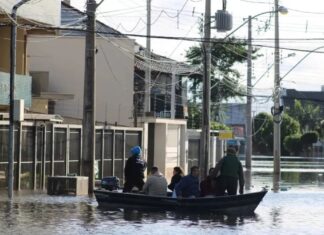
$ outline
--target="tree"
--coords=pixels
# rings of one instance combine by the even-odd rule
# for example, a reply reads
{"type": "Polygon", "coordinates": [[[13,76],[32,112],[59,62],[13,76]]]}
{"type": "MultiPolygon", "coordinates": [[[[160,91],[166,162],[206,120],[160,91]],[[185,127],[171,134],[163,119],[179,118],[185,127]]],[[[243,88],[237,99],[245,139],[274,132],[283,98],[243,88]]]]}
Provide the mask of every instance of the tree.
{"type": "MultiPolygon", "coordinates": [[[[273,149],[273,118],[270,114],[266,113],[258,113],[253,120],[253,145],[255,150],[262,154],[271,154],[273,149]]],[[[286,136],[295,135],[300,133],[299,128],[300,130],[299,122],[294,119],[287,114],[282,114],[281,133],[281,154],[289,154],[285,151],[284,144],[284,139],[286,136]]]]}
{"type": "Polygon", "coordinates": [[[300,126],[299,122],[287,114],[285,112],[282,116],[281,131],[281,151],[283,155],[289,154],[289,152],[287,152],[284,146],[284,141],[285,137],[293,135],[300,135],[300,126]]]}
{"type": "Polygon", "coordinates": [[[314,105],[309,102],[302,103],[299,99],[294,101],[294,106],[291,108],[286,110],[287,113],[294,118],[299,121],[300,125],[300,129],[303,133],[308,131],[318,129],[320,126],[321,115],[320,114],[320,107],[314,105]]]}
{"type": "Polygon", "coordinates": [[[259,153],[262,154],[269,154],[272,152],[273,144],[273,118],[270,114],[263,112],[258,114],[253,118],[253,147],[254,151],[259,153]]]}
{"type": "Polygon", "coordinates": [[[296,134],[294,135],[290,135],[285,137],[284,140],[284,147],[286,151],[290,153],[290,155],[299,155],[302,150],[301,140],[301,136],[300,134],[296,134]]]}
{"type": "Polygon", "coordinates": [[[211,122],[211,130],[230,130],[232,129],[228,126],[224,124],[217,122],[213,122],[215,121],[211,122]]]}
{"type": "Polygon", "coordinates": [[[188,120],[187,124],[189,129],[199,129],[201,125],[201,112],[197,103],[190,101],[188,101],[188,107],[189,111],[188,120]]]}
{"type": "MultiPolygon", "coordinates": [[[[212,57],[211,62],[211,102],[212,100],[211,112],[214,113],[214,117],[218,115],[219,107],[222,100],[226,100],[231,97],[245,96],[244,88],[239,85],[240,73],[232,67],[237,63],[245,63],[247,56],[247,49],[245,43],[239,43],[238,40],[233,37],[221,42],[213,42],[211,46],[211,53],[212,57]]],[[[190,47],[186,54],[187,61],[192,65],[197,65],[202,67],[203,61],[203,52],[202,45],[197,45],[190,47]]],[[[193,93],[193,101],[195,104],[200,96],[198,91],[202,89],[202,82],[203,74],[193,74],[189,76],[190,82],[189,90],[193,93]]],[[[257,50],[253,50],[253,60],[262,55],[256,55],[257,50]]],[[[191,112],[190,108],[188,112],[191,112]]],[[[215,121],[215,118],[211,119],[215,121]]]]}
{"type": "Polygon", "coordinates": [[[301,136],[301,143],[303,147],[304,150],[307,150],[310,146],[311,148],[312,144],[317,142],[318,140],[318,133],[316,131],[313,131],[305,133],[301,136]]]}

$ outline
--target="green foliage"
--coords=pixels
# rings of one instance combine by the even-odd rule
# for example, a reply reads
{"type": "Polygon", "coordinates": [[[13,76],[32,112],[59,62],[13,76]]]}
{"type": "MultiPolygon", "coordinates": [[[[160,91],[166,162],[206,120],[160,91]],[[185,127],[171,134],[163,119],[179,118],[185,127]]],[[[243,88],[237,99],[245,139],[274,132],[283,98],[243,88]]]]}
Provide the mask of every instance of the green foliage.
{"type": "MultiPolygon", "coordinates": [[[[211,107],[211,112],[216,116],[219,114],[220,104],[222,100],[226,100],[232,97],[242,96],[246,93],[239,83],[240,73],[232,67],[237,63],[245,63],[247,56],[247,51],[246,44],[242,43],[236,43],[239,41],[233,37],[225,40],[224,42],[213,42],[211,46],[211,100],[213,104],[211,107]]],[[[189,90],[193,95],[193,102],[195,103],[199,100],[201,100],[201,95],[202,85],[203,74],[193,74],[189,76],[190,81],[189,86],[189,90]]],[[[186,53],[186,57],[189,64],[203,66],[204,50],[203,52],[202,45],[191,46],[186,53]]],[[[256,55],[257,50],[253,50],[253,60],[261,55],[256,55]]],[[[211,117],[212,121],[216,118],[211,117]]]]}
{"type": "Polygon", "coordinates": [[[292,135],[296,135],[300,134],[300,126],[299,122],[287,114],[285,112],[282,116],[281,131],[281,150],[284,155],[288,154],[289,153],[285,151],[284,142],[285,137],[292,135]]]}
{"type": "Polygon", "coordinates": [[[318,141],[318,137],[319,137],[317,132],[316,131],[312,131],[310,132],[304,133],[301,137],[301,143],[304,149],[308,149],[307,148],[312,146],[312,144],[317,142],[318,141]]]}
{"type": "Polygon", "coordinates": [[[301,136],[300,134],[296,134],[294,135],[290,135],[285,137],[284,140],[284,147],[286,151],[290,153],[290,155],[299,155],[302,150],[301,140],[301,136]]]}
{"type": "Polygon", "coordinates": [[[324,120],[321,120],[319,123],[319,125],[317,129],[316,130],[319,134],[320,139],[321,138],[324,138],[324,120]]]}
{"type": "Polygon", "coordinates": [[[187,125],[189,129],[197,129],[201,128],[201,112],[197,104],[198,103],[190,102],[189,100],[188,105],[189,115],[187,125]]]}
{"type": "Polygon", "coordinates": [[[272,150],[273,146],[273,118],[270,114],[263,112],[256,115],[253,120],[253,150],[258,153],[265,154],[270,154],[272,150]]]}
{"type": "Polygon", "coordinates": [[[301,132],[306,132],[310,130],[315,130],[320,128],[320,122],[321,118],[320,111],[320,107],[314,105],[309,102],[303,102],[303,103],[299,100],[295,100],[294,103],[294,107],[286,110],[287,113],[294,118],[299,121],[300,125],[301,132]]]}
{"type": "MultiPolygon", "coordinates": [[[[260,113],[256,115],[253,121],[253,129],[254,127],[253,134],[254,132],[253,139],[253,143],[254,149],[258,152],[262,154],[271,154],[273,149],[273,118],[270,114],[266,113],[260,113]]],[[[286,114],[282,114],[281,133],[281,148],[282,154],[286,154],[284,146],[284,139],[286,136],[295,135],[300,133],[299,129],[300,129],[299,122],[294,119],[286,114]]]]}
{"type": "Polygon", "coordinates": [[[212,123],[211,121],[211,130],[230,130],[232,129],[228,126],[224,124],[217,122],[213,121],[212,123]]]}

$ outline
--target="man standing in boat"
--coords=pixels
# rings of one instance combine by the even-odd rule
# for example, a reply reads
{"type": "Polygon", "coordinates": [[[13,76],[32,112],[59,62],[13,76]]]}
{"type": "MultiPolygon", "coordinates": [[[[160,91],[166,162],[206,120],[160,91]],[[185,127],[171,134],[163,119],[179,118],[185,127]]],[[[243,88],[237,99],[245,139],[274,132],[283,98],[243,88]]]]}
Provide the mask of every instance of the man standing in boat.
{"type": "Polygon", "coordinates": [[[191,166],[191,171],[189,175],[182,177],[178,184],[176,184],[175,188],[177,198],[178,197],[182,197],[193,198],[198,197],[200,196],[199,185],[199,177],[198,179],[199,173],[199,169],[197,166],[193,166],[192,168],[191,166]]]}
{"type": "Polygon", "coordinates": [[[131,152],[132,156],[128,158],[124,171],[125,177],[125,182],[123,192],[131,192],[134,186],[136,186],[140,192],[142,190],[144,183],[144,172],[146,168],[146,162],[141,158],[141,154],[142,152],[140,146],[136,146],[131,149],[131,152]]]}
{"type": "Polygon", "coordinates": [[[224,195],[226,190],[228,195],[237,195],[238,181],[239,183],[239,193],[243,195],[244,185],[244,181],[243,168],[241,163],[237,156],[237,150],[233,147],[228,147],[226,152],[226,156],[219,161],[216,166],[212,176],[213,180],[213,184],[215,188],[216,195],[220,196],[224,195]]]}

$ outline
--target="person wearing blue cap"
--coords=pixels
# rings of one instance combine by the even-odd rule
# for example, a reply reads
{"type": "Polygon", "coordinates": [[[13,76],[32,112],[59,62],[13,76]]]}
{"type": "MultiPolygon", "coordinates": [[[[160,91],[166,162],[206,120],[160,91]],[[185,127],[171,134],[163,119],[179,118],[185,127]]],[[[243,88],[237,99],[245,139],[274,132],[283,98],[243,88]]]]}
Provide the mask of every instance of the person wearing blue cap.
{"type": "Polygon", "coordinates": [[[141,157],[141,152],[142,154],[141,147],[139,146],[133,146],[135,147],[131,148],[131,152],[132,156],[128,158],[127,162],[126,163],[124,171],[125,177],[125,182],[123,192],[131,192],[133,187],[135,186],[141,191],[143,187],[144,183],[144,172],[146,168],[146,163],[141,157]]]}

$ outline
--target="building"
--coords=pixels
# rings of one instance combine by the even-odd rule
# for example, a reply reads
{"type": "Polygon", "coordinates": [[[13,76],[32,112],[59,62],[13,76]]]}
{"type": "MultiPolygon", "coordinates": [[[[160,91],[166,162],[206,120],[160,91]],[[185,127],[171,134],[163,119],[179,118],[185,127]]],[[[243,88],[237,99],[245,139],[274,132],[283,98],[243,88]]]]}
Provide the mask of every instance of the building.
{"type": "MultiPolygon", "coordinates": [[[[34,98],[41,100],[45,100],[43,112],[47,112],[46,107],[46,100],[49,100],[50,112],[62,115],[67,120],[76,122],[80,122],[83,116],[84,69],[85,59],[85,33],[81,30],[85,29],[85,24],[86,14],[70,6],[69,4],[62,2],[61,9],[61,27],[69,27],[73,29],[69,30],[62,30],[57,37],[42,36],[38,35],[28,37],[27,46],[27,51],[30,63],[29,69],[33,77],[33,84],[41,84],[35,88],[34,98]]],[[[103,23],[96,21],[97,30],[101,32],[97,34],[96,69],[96,121],[126,126],[133,126],[133,91],[134,63],[134,40],[127,38],[103,23]]],[[[38,111],[42,111],[39,105],[38,111]]]]}
{"type": "MultiPolygon", "coordinates": [[[[96,25],[97,32],[96,77],[96,109],[96,121],[101,122],[126,126],[137,126],[144,127],[143,139],[144,155],[147,159],[150,166],[157,164],[164,174],[171,177],[173,167],[180,164],[186,169],[186,112],[186,80],[185,75],[193,70],[185,64],[157,55],[153,54],[149,65],[152,69],[151,112],[144,115],[143,109],[144,101],[144,84],[145,69],[148,65],[141,55],[142,48],[131,39],[97,20],[96,25]]],[[[61,30],[58,37],[38,36],[29,37],[27,43],[27,49],[30,62],[30,70],[33,77],[34,97],[45,102],[48,98],[50,110],[46,110],[44,105],[43,112],[51,111],[64,117],[65,122],[76,122],[81,120],[83,115],[83,94],[85,37],[84,33],[86,14],[74,8],[67,3],[62,2],[61,15],[61,27],[70,29],[61,30]]]]}
{"type": "Polygon", "coordinates": [[[315,106],[319,106],[320,108],[320,112],[323,117],[324,113],[324,86],[322,86],[320,91],[298,91],[294,89],[284,89],[281,97],[284,105],[285,109],[289,108],[294,107],[295,100],[299,100],[302,104],[309,103],[315,106]]]}
{"type": "MultiPolygon", "coordinates": [[[[0,31],[0,52],[1,50],[0,59],[0,111],[7,112],[9,103],[10,57],[11,28],[12,20],[10,16],[13,6],[18,2],[15,0],[0,0],[0,16],[1,14],[0,21],[1,26],[0,31]]],[[[29,76],[27,52],[27,48],[26,44],[28,36],[39,34],[54,34],[54,31],[42,30],[35,30],[31,27],[17,27],[16,56],[15,94],[15,99],[24,99],[26,108],[30,108],[32,106],[31,85],[31,77],[29,76]]],[[[56,1],[52,1],[49,3],[45,3],[45,1],[38,1],[32,4],[25,4],[19,7],[17,11],[17,22],[18,26],[25,24],[32,26],[38,25],[57,26],[61,23],[59,22],[60,10],[60,2],[56,1]]]]}
{"type": "Polygon", "coordinates": [[[224,124],[233,128],[234,135],[237,137],[245,137],[246,116],[246,104],[244,103],[225,103],[227,104],[222,104],[222,105],[224,112],[224,124]]]}

